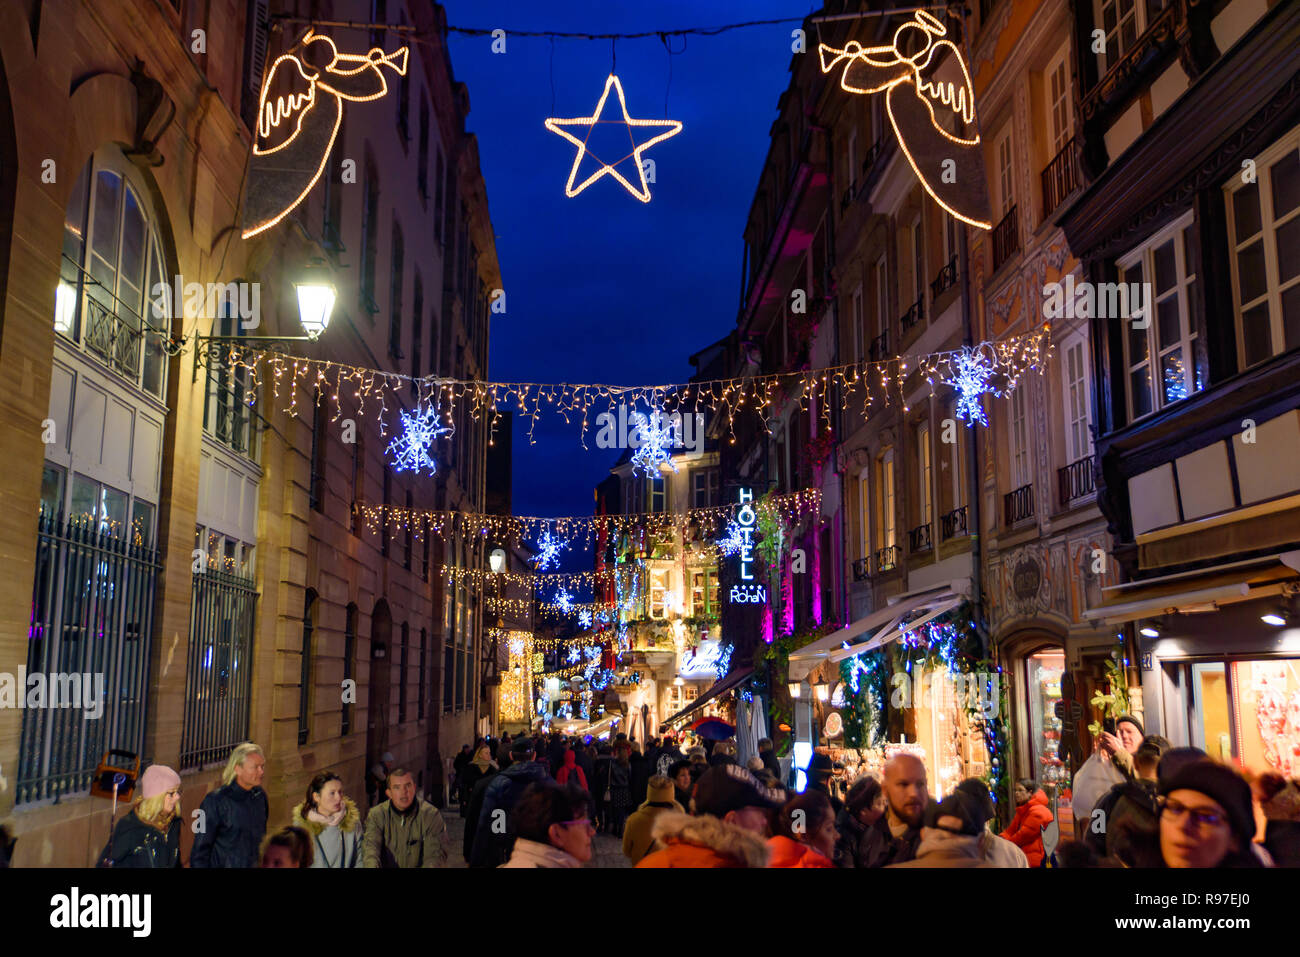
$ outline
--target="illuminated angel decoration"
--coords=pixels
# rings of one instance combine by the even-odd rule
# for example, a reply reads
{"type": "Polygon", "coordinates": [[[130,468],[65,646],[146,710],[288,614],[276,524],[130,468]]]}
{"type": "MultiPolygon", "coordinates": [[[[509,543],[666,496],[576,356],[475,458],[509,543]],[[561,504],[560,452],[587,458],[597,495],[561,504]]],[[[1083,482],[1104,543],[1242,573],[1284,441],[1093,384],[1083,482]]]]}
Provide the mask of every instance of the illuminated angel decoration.
{"type": "Polygon", "coordinates": [[[978,130],[963,136],[964,126],[976,123],[973,89],[968,69],[956,45],[947,36],[947,27],[927,11],[916,10],[913,19],[896,29],[891,44],[867,48],[851,40],[842,49],[819,44],[821,69],[824,74],[843,63],[840,85],[845,91],[857,94],[886,93],[886,111],[901,148],[927,191],[952,216],[975,227],[989,230],[992,226],[978,130]],[[959,79],[939,80],[940,72],[959,73],[959,79]]]}
{"type": "Polygon", "coordinates": [[[244,205],[242,238],[249,238],[277,224],[304,200],[325,170],[342,121],[344,101],[365,102],[383,97],[390,89],[382,68],[389,68],[399,75],[406,75],[409,48],[404,46],[389,54],[376,47],[363,54],[340,54],[331,38],[308,30],[300,42],[273,62],[264,78],[259,98],[247,196],[244,205]]]}

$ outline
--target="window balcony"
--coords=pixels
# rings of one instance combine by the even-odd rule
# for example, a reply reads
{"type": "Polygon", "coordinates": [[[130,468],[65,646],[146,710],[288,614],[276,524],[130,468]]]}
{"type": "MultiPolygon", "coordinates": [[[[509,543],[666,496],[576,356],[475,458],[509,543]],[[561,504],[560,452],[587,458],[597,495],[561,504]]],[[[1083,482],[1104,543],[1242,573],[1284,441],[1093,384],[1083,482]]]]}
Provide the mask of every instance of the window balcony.
{"type": "Polygon", "coordinates": [[[1005,525],[1011,527],[1034,518],[1035,513],[1034,504],[1033,486],[1031,482],[1009,493],[1004,496],[1005,525]]]}
{"type": "Polygon", "coordinates": [[[1096,491],[1092,457],[1085,457],[1058,470],[1060,506],[1067,507],[1080,498],[1091,495],[1096,491]]]}
{"type": "Polygon", "coordinates": [[[1041,176],[1043,199],[1043,218],[1047,219],[1082,182],[1079,159],[1079,142],[1076,136],[1070,139],[1042,171],[1041,176]]]}
{"type": "Polygon", "coordinates": [[[909,550],[914,553],[929,551],[933,548],[932,543],[931,523],[927,522],[909,531],[909,550]]]}
{"type": "Polygon", "coordinates": [[[1019,225],[1017,217],[1018,207],[1013,205],[1007,213],[994,229],[992,239],[993,261],[993,271],[995,272],[1008,260],[1020,250],[1020,244],[1019,225]]]}
{"type": "Polygon", "coordinates": [[[900,549],[895,544],[876,550],[876,565],[877,573],[882,573],[893,570],[897,567],[900,555],[900,549]]]}
{"type": "Polygon", "coordinates": [[[912,304],[899,320],[904,334],[906,334],[910,331],[924,319],[924,299],[922,297],[912,304]]]}
{"type": "Polygon", "coordinates": [[[932,299],[936,299],[947,290],[956,284],[958,271],[958,257],[954,254],[947,264],[942,268],[937,276],[931,283],[931,289],[932,299]]]}
{"type": "Polygon", "coordinates": [[[962,506],[941,516],[941,540],[947,540],[968,534],[967,521],[967,506],[962,506]]]}

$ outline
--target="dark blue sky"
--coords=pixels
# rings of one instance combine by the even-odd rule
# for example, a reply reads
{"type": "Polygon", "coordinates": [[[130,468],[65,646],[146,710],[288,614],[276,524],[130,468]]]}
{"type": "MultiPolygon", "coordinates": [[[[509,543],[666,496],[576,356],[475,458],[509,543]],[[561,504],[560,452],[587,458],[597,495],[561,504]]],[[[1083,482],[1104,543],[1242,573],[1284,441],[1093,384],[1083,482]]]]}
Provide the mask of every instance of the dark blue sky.
{"type": "MultiPolygon", "coordinates": [[[[548,4],[446,0],[449,24],[507,30],[507,53],[492,54],[489,37],[450,36],[454,75],[468,85],[471,110],[466,126],[477,135],[509,310],[493,319],[489,372],[496,381],[647,383],[682,382],[693,373],[687,357],[734,328],[739,293],[742,232],[766,153],[778,98],[789,80],[790,32],[798,22],[674,40],[672,62],[659,38],[618,41],[617,68],[632,118],[663,119],[667,93],[667,116],[683,122],[683,131],[646,152],[658,167],[650,204],[641,204],[608,175],[571,200],[563,191],[577,149],[542,125],[546,116],[590,116],[612,66],[610,41],[559,39],[551,40],[508,35],[511,29],[610,32],[670,29],[779,17],[801,18],[818,5],[796,0],[622,4],[589,0],[548,4]]],[[[584,453],[575,427],[551,418],[538,423],[533,446],[517,427],[514,448],[514,513],[538,515],[591,514],[593,486],[607,475],[618,451],[596,449],[592,431],[584,453]]],[[[630,177],[636,172],[630,160],[619,169],[630,177]]],[[[568,564],[590,568],[590,557],[568,564]]]]}

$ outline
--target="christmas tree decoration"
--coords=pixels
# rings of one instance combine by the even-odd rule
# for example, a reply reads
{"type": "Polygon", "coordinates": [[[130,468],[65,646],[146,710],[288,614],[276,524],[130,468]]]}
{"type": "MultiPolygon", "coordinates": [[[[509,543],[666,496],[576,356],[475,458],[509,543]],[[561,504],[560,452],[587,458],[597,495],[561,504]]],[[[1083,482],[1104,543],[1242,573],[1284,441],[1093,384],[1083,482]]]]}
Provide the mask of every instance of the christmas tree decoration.
{"type": "Polygon", "coordinates": [[[992,226],[978,127],[969,138],[954,132],[975,124],[976,117],[973,88],[966,63],[942,22],[925,10],[915,10],[914,18],[897,28],[889,45],[865,47],[853,39],[840,49],[819,43],[820,66],[824,74],[842,64],[840,87],[848,93],[867,95],[885,93],[886,111],[901,148],[921,185],[942,208],[963,222],[988,231],[992,226]],[[937,80],[937,73],[949,62],[956,62],[961,78],[958,82],[937,80]]]}
{"type": "Polygon", "coordinates": [[[591,116],[574,118],[547,118],[544,124],[546,128],[564,138],[578,148],[565,188],[566,197],[572,198],[606,175],[611,176],[636,198],[647,204],[651,199],[642,154],[651,147],[682,131],[682,122],[666,120],[633,119],[628,112],[622,85],[617,76],[611,73],[607,79],[601,96],[591,116]],[[627,126],[630,152],[610,162],[601,159],[592,152],[588,142],[597,123],[621,123],[627,126]],[[611,88],[616,92],[622,119],[603,119],[611,88]],[[583,160],[587,155],[601,165],[596,171],[575,185],[583,160]],[[634,186],[618,169],[618,165],[629,160],[635,163],[639,186],[634,186]],[[652,129],[660,131],[639,144],[636,140],[637,131],[644,129],[652,129]],[[586,129],[581,139],[569,132],[567,128],[586,129]]]}
{"type": "Polygon", "coordinates": [[[381,98],[390,90],[383,67],[405,77],[409,51],[406,45],[387,55],[375,47],[364,54],[340,54],[333,40],[310,29],[300,42],[275,60],[266,72],[260,91],[247,194],[242,213],[244,227],[240,237],[246,240],[275,226],[300,205],[322,176],[342,123],[344,101],[365,102],[381,98]]]}
{"type": "Polygon", "coordinates": [[[452,434],[453,429],[443,426],[440,421],[441,417],[437,407],[426,405],[411,412],[401,411],[400,416],[402,427],[401,432],[391,441],[386,451],[392,458],[392,466],[396,472],[412,471],[418,474],[425,472],[431,477],[436,473],[437,465],[431,453],[432,444],[440,438],[452,434]]]}

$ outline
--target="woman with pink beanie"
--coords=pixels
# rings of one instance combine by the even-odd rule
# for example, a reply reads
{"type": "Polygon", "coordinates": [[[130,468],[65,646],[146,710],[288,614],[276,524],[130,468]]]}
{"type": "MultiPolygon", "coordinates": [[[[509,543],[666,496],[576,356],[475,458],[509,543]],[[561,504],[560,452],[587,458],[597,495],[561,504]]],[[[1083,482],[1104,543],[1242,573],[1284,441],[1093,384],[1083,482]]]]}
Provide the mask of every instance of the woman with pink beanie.
{"type": "Polygon", "coordinates": [[[163,868],[177,868],[181,866],[179,849],[181,823],[179,815],[181,777],[167,766],[151,765],[140,778],[138,795],[130,812],[117,822],[109,841],[100,856],[98,867],[163,868]]]}

